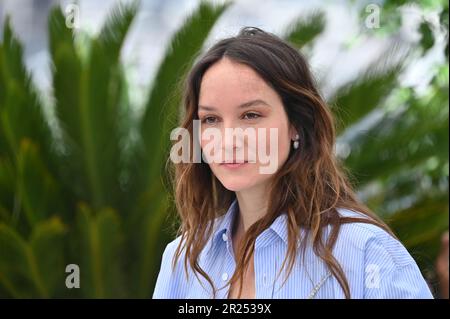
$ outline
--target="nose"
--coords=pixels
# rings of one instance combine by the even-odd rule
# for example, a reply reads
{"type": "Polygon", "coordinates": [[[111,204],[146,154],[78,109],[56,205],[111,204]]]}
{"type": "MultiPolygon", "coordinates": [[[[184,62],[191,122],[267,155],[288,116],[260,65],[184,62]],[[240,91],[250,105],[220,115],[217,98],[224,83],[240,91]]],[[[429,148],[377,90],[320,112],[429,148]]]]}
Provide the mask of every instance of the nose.
{"type": "Polygon", "coordinates": [[[226,159],[235,159],[238,153],[243,150],[245,144],[244,142],[244,138],[243,134],[239,134],[240,130],[236,130],[241,127],[232,125],[226,125],[221,132],[222,136],[222,148],[224,155],[226,159]]]}

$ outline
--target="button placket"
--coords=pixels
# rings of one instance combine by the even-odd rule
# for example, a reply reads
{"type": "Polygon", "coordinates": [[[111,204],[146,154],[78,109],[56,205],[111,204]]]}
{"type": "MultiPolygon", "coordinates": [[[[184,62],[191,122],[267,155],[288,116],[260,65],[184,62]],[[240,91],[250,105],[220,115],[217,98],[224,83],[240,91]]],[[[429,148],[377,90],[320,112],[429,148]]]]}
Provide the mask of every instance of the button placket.
{"type": "Polygon", "coordinates": [[[267,279],[267,275],[265,272],[263,275],[263,285],[266,286],[267,286],[267,281],[268,283],[267,279]]]}
{"type": "Polygon", "coordinates": [[[227,252],[223,254],[222,259],[216,263],[219,269],[218,276],[218,282],[217,282],[219,289],[218,294],[218,298],[226,299],[228,295],[229,291],[229,284],[228,282],[233,274],[235,269],[235,265],[234,256],[232,252],[232,243],[230,239],[229,232],[225,230],[221,235],[222,244],[222,248],[226,250],[227,252]]]}
{"type": "Polygon", "coordinates": [[[229,231],[222,233],[222,239],[226,244],[227,251],[228,251],[235,265],[235,258],[233,249],[232,242],[233,241],[229,240],[230,238],[229,234],[227,234],[228,232],[229,231]]]}
{"type": "Polygon", "coordinates": [[[226,272],[225,271],[222,275],[222,280],[225,281],[228,279],[228,273],[226,272]]]}
{"type": "Polygon", "coordinates": [[[276,283],[274,283],[277,269],[277,263],[276,259],[272,260],[268,260],[267,247],[263,247],[259,246],[261,247],[255,248],[255,286],[255,290],[256,298],[266,298],[270,299],[273,298],[274,291],[276,283]]]}

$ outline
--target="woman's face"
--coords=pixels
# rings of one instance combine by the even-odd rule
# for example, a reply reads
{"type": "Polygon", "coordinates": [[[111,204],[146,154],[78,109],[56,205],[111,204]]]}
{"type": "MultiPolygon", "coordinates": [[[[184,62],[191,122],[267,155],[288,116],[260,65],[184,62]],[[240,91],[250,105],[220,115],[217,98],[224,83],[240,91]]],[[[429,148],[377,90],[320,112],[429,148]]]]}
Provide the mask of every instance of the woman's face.
{"type": "Polygon", "coordinates": [[[243,64],[237,63],[225,57],[214,64],[206,71],[202,79],[199,97],[198,116],[201,122],[200,137],[200,144],[204,155],[213,173],[228,190],[235,191],[242,191],[266,183],[269,179],[287,159],[290,149],[292,140],[296,133],[290,125],[280,97],[253,69],[243,64]],[[242,129],[245,134],[239,135],[239,131],[234,131],[237,137],[230,139],[226,132],[232,129],[242,129]],[[220,133],[220,141],[216,136],[203,134],[215,130],[220,133]],[[276,131],[277,135],[272,134],[276,131]]]}

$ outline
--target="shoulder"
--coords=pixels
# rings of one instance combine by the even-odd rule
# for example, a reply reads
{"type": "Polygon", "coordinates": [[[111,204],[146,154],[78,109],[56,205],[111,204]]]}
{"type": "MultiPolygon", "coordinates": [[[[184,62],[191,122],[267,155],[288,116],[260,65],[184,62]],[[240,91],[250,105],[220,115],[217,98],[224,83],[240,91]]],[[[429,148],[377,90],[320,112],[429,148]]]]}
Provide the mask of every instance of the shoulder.
{"type": "Polygon", "coordinates": [[[168,255],[172,255],[173,256],[175,252],[181,241],[181,235],[180,235],[167,244],[165,250],[164,249],[164,254],[168,255]]]}
{"type": "MultiPolygon", "coordinates": [[[[432,294],[415,261],[402,243],[383,228],[373,224],[364,222],[342,224],[334,251],[344,269],[348,270],[359,278],[363,278],[362,298],[432,298],[432,294]]],[[[369,218],[361,213],[345,209],[339,209],[339,215],[347,217],[369,218]]]]}
{"type": "Polygon", "coordinates": [[[174,299],[183,298],[187,285],[187,278],[184,270],[182,266],[184,258],[183,250],[174,268],[173,265],[173,261],[177,248],[179,245],[181,240],[181,236],[179,236],[167,244],[164,250],[158,275],[153,294],[153,299],[174,299]]]}
{"type": "Polygon", "coordinates": [[[176,263],[173,269],[173,260],[175,256],[177,249],[181,242],[182,236],[180,235],[167,244],[163,254],[162,260],[162,264],[167,264],[168,266],[170,262],[170,270],[174,272],[177,272],[181,270],[185,256],[185,249],[183,248],[180,253],[176,263]]]}
{"type": "MultiPolygon", "coordinates": [[[[352,248],[358,251],[366,257],[370,257],[370,255],[374,250],[378,253],[383,252],[382,256],[389,259],[394,264],[397,266],[402,266],[414,262],[413,259],[402,243],[383,228],[368,222],[357,222],[342,224],[336,245],[342,245],[347,249],[352,248]]],[[[353,217],[370,220],[369,217],[359,212],[357,212],[347,209],[341,208],[337,210],[342,217],[353,217]]]]}

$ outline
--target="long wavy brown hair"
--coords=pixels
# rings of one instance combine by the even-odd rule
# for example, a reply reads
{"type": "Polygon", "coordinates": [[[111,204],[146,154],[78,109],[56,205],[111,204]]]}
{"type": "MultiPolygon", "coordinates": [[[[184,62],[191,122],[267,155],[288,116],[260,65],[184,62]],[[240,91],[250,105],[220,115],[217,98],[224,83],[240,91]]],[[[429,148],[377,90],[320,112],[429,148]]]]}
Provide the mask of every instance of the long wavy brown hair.
{"type": "MultiPolygon", "coordinates": [[[[344,271],[332,252],[342,224],[356,222],[372,223],[382,228],[395,237],[387,225],[357,199],[350,182],[351,175],[334,155],[335,135],[335,122],[329,107],[319,93],[306,60],[298,50],[276,36],[256,28],[244,28],[237,36],[224,39],[218,42],[199,58],[188,74],[184,83],[183,110],[184,116],[181,126],[190,132],[191,150],[196,141],[193,137],[193,120],[198,119],[197,111],[200,87],[203,75],[209,67],[224,57],[252,68],[280,95],[290,123],[294,126],[300,137],[299,151],[291,151],[286,161],[271,178],[271,184],[269,188],[267,213],[247,230],[236,258],[236,269],[228,284],[240,281],[238,296],[241,297],[243,277],[253,253],[256,239],[283,212],[287,213],[288,248],[280,272],[287,265],[289,275],[299,253],[312,243],[314,253],[324,261],[332,275],[337,279],[346,297],[351,298],[349,286],[344,271]],[[361,218],[340,216],[336,208],[345,208],[362,214],[361,218]],[[326,240],[323,235],[326,226],[332,228],[326,240]],[[297,246],[299,240],[302,246],[297,246]]],[[[173,259],[174,268],[184,250],[184,269],[188,278],[188,264],[197,276],[202,275],[212,287],[215,299],[216,289],[211,279],[198,263],[198,257],[213,233],[214,220],[226,212],[236,197],[234,192],[225,188],[213,174],[206,162],[194,163],[192,150],[190,163],[173,164],[172,171],[175,203],[181,222],[178,234],[181,238],[173,259]]]]}

